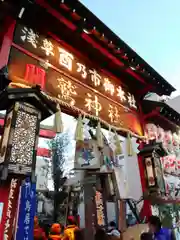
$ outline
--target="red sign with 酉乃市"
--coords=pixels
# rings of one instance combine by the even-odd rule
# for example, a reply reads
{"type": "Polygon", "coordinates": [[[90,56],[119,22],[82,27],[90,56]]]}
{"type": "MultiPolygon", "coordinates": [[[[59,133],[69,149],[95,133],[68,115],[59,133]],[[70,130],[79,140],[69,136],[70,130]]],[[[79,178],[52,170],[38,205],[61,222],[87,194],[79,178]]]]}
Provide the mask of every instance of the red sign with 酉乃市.
{"type": "Polygon", "coordinates": [[[8,66],[10,79],[14,82],[32,86],[34,84],[38,84],[48,95],[57,98],[63,107],[63,111],[71,114],[74,111],[92,116],[102,120],[108,126],[110,125],[114,127],[118,130],[125,129],[129,130],[139,135],[142,135],[142,130],[139,118],[138,104],[137,104],[135,96],[129,92],[128,88],[120,86],[117,79],[111,79],[100,70],[95,69],[92,64],[89,65],[61,46],[58,42],[51,38],[47,38],[35,32],[35,31],[24,26],[17,25],[15,32],[13,44],[10,54],[9,62],[8,66]]]}

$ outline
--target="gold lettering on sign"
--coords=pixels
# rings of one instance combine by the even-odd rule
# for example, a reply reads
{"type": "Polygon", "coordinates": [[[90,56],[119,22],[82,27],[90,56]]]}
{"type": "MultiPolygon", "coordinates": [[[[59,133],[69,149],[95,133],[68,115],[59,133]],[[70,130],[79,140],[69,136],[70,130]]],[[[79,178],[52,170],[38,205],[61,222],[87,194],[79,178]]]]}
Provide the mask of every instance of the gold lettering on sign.
{"type": "Polygon", "coordinates": [[[58,94],[58,98],[61,98],[70,102],[71,105],[74,105],[75,103],[75,99],[72,97],[78,94],[77,93],[75,89],[76,89],[76,86],[73,85],[71,81],[64,80],[64,77],[63,79],[62,77],[57,79],[58,83],[57,87],[60,89],[60,94],[58,94]]]}
{"type": "Polygon", "coordinates": [[[133,108],[137,109],[136,102],[134,97],[135,96],[129,93],[128,94],[127,99],[128,97],[128,102],[131,108],[133,108]]]}
{"type": "Polygon", "coordinates": [[[126,100],[125,92],[124,92],[120,86],[117,88],[117,97],[119,97],[121,102],[125,102],[126,100]]]}
{"type": "Polygon", "coordinates": [[[115,90],[114,87],[114,85],[110,82],[108,78],[105,78],[104,80],[104,84],[103,85],[106,92],[110,92],[111,95],[113,95],[115,90]]]}
{"type": "Polygon", "coordinates": [[[35,48],[37,48],[38,41],[39,35],[32,30],[33,29],[29,29],[25,27],[22,29],[22,31],[23,35],[20,37],[23,42],[27,41],[29,43],[35,48]]]}
{"type": "Polygon", "coordinates": [[[115,106],[109,105],[109,111],[108,109],[109,114],[108,117],[109,117],[111,122],[113,123],[117,123],[120,122],[120,116],[118,110],[119,109],[115,106]]]}
{"type": "Polygon", "coordinates": [[[72,66],[74,58],[74,57],[73,55],[62,48],[58,47],[60,56],[59,57],[59,64],[63,66],[69,70],[70,71],[72,71],[72,66]]]}
{"type": "Polygon", "coordinates": [[[87,77],[87,75],[86,66],[78,62],[77,65],[78,66],[77,71],[79,73],[81,73],[81,75],[85,80],[87,77]]]}
{"type": "Polygon", "coordinates": [[[89,72],[91,75],[91,80],[94,84],[95,86],[99,86],[101,82],[101,77],[94,68],[93,70],[89,70],[89,72]]]}
{"type": "MultiPolygon", "coordinates": [[[[63,67],[67,69],[73,77],[82,77],[84,80],[84,84],[93,86],[98,91],[104,94],[113,96],[116,95],[114,100],[117,101],[117,97],[123,105],[124,103],[128,109],[129,108],[136,110],[137,106],[134,96],[126,91],[122,87],[117,85],[116,82],[101,71],[97,71],[96,69],[92,68],[90,69],[88,65],[84,64],[86,62],[81,62],[81,58],[78,58],[70,52],[62,47],[59,43],[52,39],[46,38],[45,36],[41,35],[32,29],[24,26],[20,28],[20,32],[18,32],[18,37],[23,43],[23,48],[28,47],[28,51],[30,45],[34,48],[30,50],[36,55],[41,57],[42,52],[48,57],[53,57],[58,58],[58,64],[53,62],[51,64],[51,59],[43,59],[46,66],[51,67],[54,63],[58,69],[63,67]],[[39,54],[39,50],[41,51],[40,56],[39,54]],[[58,56],[55,56],[57,52],[58,56]]],[[[32,82],[35,82],[34,77],[30,76],[32,82]]],[[[41,73],[37,72],[35,68],[35,76],[41,73]]]]}
{"type": "Polygon", "coordinates": [[[51,41],[50,41],[46,39],[44,39],[43,42],[43,46],[41,46],[41,49],[44,50],[44,51],[47,56],[51,56],[49,55],[54,56],[54,52],[53,51],[54,47],[51,41]]]}
{"type": "Polygon", "coordinates": [[[96,205],[97,220],[97,224],[100,226],[105,226],[105,221],[104,210],[103,203],[102,194],[100,192],[96,191],[95,199],[96,205]]]}
{"type": "Polygon", "coordinates": [[[99,101],[97,96],[96,95],[94,96],[88,93],[87,96],[89,97],[85,98],[85,102],[86,102],[85,106],[88,110],[89,111],[95,110],[93,111],[95,111],[95,115],[98,116],[100,111],[102,110],[102,107],[99,101]]]}

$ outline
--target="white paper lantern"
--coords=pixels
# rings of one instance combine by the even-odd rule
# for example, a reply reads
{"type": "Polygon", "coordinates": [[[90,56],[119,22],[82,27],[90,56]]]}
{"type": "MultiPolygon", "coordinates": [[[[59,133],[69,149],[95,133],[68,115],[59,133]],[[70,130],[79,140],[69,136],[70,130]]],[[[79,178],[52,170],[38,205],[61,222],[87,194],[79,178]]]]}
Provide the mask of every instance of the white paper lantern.
{"type": "Polygon", "coordinates": [[[170,153],[174,152],[173,151],[173,143],[172,138],[173,140],[172,136],[172,132],[170,131],[166,131],[164,137],[163,145],[166,150],[170,153]]]}
{"type": "Polygon", "coordinates": [[[157,139],[157,128],[155,124],[149,123],[147,124],[146,124],[145,128],[145,132],[148,139],[148,140],[152,140],[157,139]]]}
{"type": "Polygon", "coordinates": [[[179,146],[180,148],[179,142],[179,138],[177,134],[175,133],[173,133],[173,150],[177,157],[179,153],[179,146]]]}

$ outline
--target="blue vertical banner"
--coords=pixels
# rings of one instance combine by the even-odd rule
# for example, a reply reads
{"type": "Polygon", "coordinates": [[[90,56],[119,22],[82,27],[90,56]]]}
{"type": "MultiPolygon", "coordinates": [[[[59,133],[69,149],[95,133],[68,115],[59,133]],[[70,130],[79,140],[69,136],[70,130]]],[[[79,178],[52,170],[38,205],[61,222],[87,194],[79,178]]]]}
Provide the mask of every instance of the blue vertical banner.
{"type": "Polygon", "coordinates": [[[15,238],[17,240],[32,240],[33,238],[34,217],[35,216],[36,208],[36,185],[35,183],[31,183],[29,178],[26,178],[25,182],[22,184],[21,189],[21,196],[19,206],[19,210],[16,235],[15,238]]]}

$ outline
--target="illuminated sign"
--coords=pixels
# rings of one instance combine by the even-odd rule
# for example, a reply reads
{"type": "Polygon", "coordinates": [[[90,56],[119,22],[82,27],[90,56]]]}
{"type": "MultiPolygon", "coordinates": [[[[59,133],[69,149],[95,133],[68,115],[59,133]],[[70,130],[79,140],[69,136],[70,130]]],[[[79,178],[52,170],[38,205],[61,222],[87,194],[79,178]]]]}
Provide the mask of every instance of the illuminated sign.
{"type": "Polygon", "coordinates": [[[88,65],[81,61],[69,51],[61,46],[59,43],[51,38],[47,38],[34,32],[34,30],[18,25],[15,32],[13,46],[11,50],[9,62],[9,70],[10,78],[14,81],[26,84],[39,84],[43,90],[51,96],[58,98],[61,104],[62,105],[71,106],[83,112],[101,119],[106,123],[119,129],[124,128],[128,129],[139,135],[142,135],[141,125],[139,120],[136,101],[134,96],[128,90],[121,87],[117,79],[111,79],[100,70],[99,71],[88,64],[88,65]]]}
{"type": "Polygon", "coordinates": [[[96,207],[97,221],[98,226],[105,226],[105,218],[104,209],[103,198],[102,194],[98,191],[96,191],[95,198],[96,207]]]}

